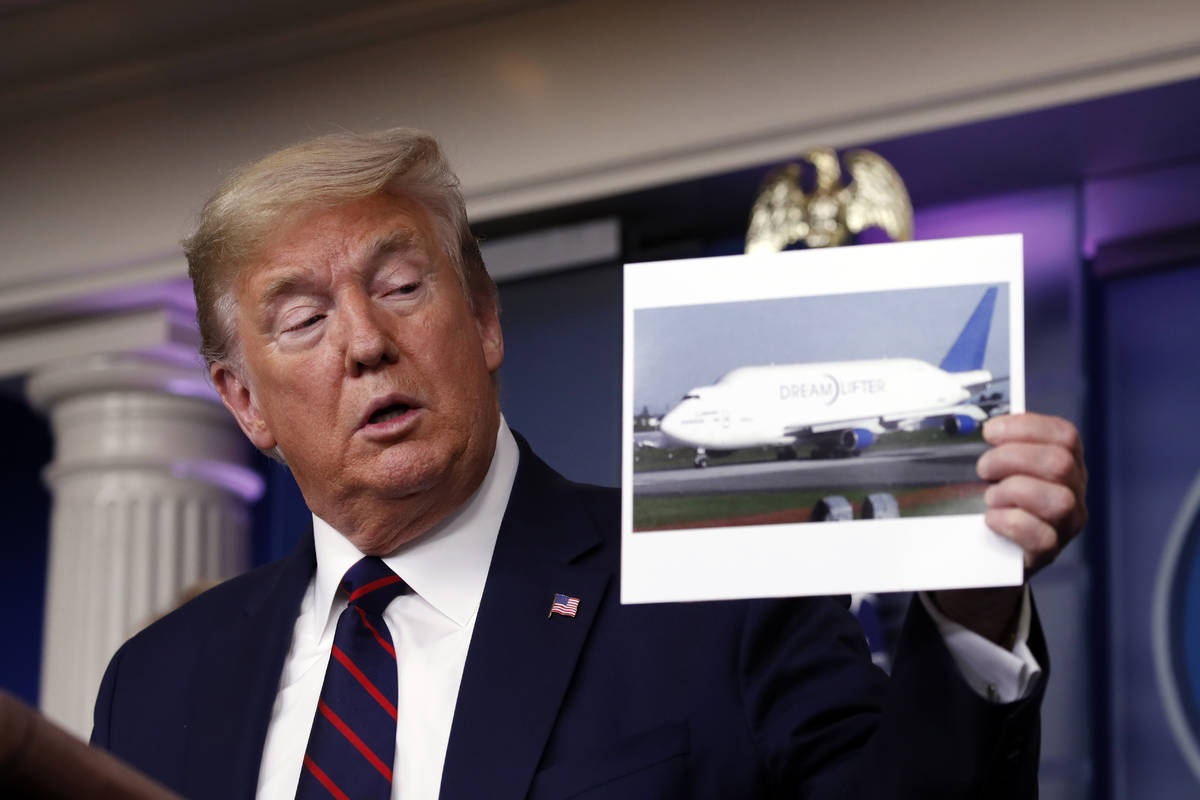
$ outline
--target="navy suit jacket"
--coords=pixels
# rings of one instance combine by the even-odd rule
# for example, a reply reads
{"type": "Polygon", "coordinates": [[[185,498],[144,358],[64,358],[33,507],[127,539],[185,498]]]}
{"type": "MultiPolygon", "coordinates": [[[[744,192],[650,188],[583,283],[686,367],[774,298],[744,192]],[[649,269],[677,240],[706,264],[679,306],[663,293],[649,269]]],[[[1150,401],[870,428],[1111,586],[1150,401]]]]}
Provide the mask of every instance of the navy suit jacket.
{"type": "MultiPolygon", "coordinates": [[[[555,474],[523,445],[519,470],[497,542],[463,676],[444,767],[441,797],[447,800],[542,798],[668,798],[1023,797],[1036,795],[1039,689],[1025,702],[998,706],[985,703],[962,682],[931,620],[913,603],[890,680],[872,665],[858,625],[843,604],[827,598],[622,606],[618,600],[618,504],[614,490],[576,485],[555,474]],[[581,598],[577,617],[546,616],[555,592],[581,598]]],[[[310,535],[289,557],[226,582],[145,629],[117,651],[104,677],[96,706],[93,740],[189,798],[252,797],[270,716],[299,603],[316,565],[310,535]]],[[[1030,643],[1044,666],[1047,658],[1039,632],[1030,643]]]]}

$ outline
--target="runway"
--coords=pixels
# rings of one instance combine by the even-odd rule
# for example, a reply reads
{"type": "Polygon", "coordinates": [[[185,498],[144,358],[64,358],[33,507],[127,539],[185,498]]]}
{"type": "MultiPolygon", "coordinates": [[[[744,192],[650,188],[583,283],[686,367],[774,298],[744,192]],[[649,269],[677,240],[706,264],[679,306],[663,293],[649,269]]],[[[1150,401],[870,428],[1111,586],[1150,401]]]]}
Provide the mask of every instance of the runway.
{"type": "Polygon", "coordinates": [[[834,488],[845,489],[864,487],[944,485],[978,480],[974,468],[977,457],[988,448],[984,442],[971,442],[898,450],[867,451],[858,457],[840,459],[771,461],[711,466],[701,469],[692,467],[634,473],[634,493],[639,496],[705,494],[723,492],[770,491],[834,488]]]}

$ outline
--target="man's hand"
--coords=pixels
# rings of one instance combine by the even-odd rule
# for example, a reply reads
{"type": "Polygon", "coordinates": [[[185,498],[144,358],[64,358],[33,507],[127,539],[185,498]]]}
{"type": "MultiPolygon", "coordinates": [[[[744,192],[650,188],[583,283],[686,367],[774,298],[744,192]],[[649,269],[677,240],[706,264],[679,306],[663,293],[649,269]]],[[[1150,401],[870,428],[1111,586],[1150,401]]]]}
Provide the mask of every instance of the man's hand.
{"type": "MultiPolygon", "coordinates": [[[[1053,561],[1065,546],[1081,531],[1088,517],[1085,502],[1087,475],[1081,442],[1075,426],[1061,418],[1030,413],[992,418],[983,429],[984,439],[993,445],[977,462],[978,475],[993,484],[985,493],[987,527],[1023,547],[1027,578],[1053,561]]],[[[1005,640],[1020,606],[1020,587],[932,592],[934,602],[948,617],[1000,644],[1005,640]]]]}
{"type": "Polygon", "coordinates": [[[1074,425],[1062,418],[1029,413],[992,418],[984,427],[984,439],[994,446],[980,457],[976,467],[980,477],[993,483],[984,495],[988,508],[984,519],[989,528],[1019,544],[1024,551],[1027,577],[1049,564],[1082,529],[1087,519],[1085,500],[1087,473],[1084,465],[1082,444],[1074,425]]]}

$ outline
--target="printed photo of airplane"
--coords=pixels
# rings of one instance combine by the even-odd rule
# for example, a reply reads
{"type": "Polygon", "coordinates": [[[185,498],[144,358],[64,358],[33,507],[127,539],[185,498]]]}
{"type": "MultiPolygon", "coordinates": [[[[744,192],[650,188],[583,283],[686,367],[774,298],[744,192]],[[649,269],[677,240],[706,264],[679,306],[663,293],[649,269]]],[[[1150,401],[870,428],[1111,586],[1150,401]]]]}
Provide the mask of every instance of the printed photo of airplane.
{"type": "Polygon", "coordinates": [[[784,252],[768,256],[717,257],[627,265],[624,274],[622,449],[622,601],[635,602],[873,591],[978,583],[977,570],[996,568],[995,583],[1020,581],[1020,553],[998,542],[985,523],[987,483],[977,474],[977,462],[990,446],[982,436],[983,422],[996,415],[1025,409],[1024,281],[1021,237],[1008,235],[784,252]]]}
{"type": "Polygon", "coordinates": [[[781,458],[795,457],[797,447],[808,446],[814,458],[855,456],[873,445],[881,434],[937,426],[951,436],[974,432],[989,415],[1003,410],[1002,393],[988,391],[993,384],[1008,380],[983,368],[998,290],[993,286],[986,289],[955,340],[937,365],[915,358],[884,358],[736,367],[712,384],[693,388],[648,431],[634,435],[637,447],[694,447],[694,467],[707,467],[709,457],[749,448],[776,448],[781,458]]]}

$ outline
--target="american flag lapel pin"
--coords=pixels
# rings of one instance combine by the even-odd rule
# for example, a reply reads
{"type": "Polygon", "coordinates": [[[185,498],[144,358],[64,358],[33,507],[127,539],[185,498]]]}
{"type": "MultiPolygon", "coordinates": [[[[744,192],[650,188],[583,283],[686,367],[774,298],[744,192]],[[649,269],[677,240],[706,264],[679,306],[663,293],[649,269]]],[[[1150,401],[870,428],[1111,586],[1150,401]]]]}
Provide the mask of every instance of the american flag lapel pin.
{"type": "Polygon", "coordinates": [[[556,593],[549,611],[547,615],[547,620],[554,614],[558,614],[570,617],[576,616],[580,600],[579,598],[565,595],[560,593],[556,593]]]}

